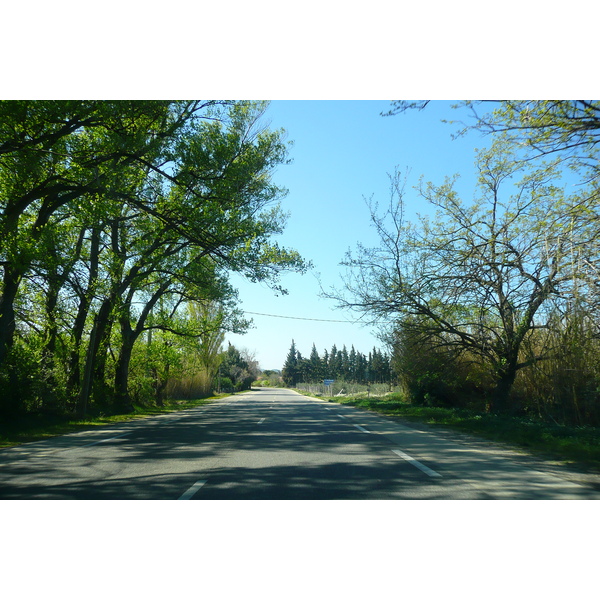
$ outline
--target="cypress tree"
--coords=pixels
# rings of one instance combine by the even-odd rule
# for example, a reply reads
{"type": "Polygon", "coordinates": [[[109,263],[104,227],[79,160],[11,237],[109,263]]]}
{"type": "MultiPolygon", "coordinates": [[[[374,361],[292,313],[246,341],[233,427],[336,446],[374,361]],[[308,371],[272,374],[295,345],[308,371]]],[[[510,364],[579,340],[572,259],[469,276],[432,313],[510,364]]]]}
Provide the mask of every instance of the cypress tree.
{"type": "Polygon", "coordinates": [[[293,388],[298,382],[299,373],[298,370],[298,354],[296,349],[294,340],[293,340],[282,371],[282,377],[286,385],[293,388]]]}

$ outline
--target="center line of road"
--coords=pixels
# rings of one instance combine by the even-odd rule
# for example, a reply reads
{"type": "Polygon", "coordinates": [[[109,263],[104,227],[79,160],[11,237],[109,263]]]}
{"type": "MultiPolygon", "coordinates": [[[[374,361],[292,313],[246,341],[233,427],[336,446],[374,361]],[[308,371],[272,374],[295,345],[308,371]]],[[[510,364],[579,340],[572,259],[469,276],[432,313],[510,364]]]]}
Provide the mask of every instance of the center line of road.
{"type": "Polygon", "coordinates": [[[180,496],[179,500],[188,500],[192,498],[195,494],[202,486],[206,484],[207,480],[199,480],[191,486],[185,493],[180,496]]]}
{"type": "Polygon", "coordinates": [[[83,447],[87,447],[95,445],[106,442],[111,441],[115,439],[123,437],[132,432],[129,431],[114,437],[108,439],[104,439],[82,446],[83,447]]]}
{"type": "Polygon", "coordinates": [[[369,433],[371,432],[365,429],[359,425],[354,424],[354,428],[355,427],[361,431],[365,433],[369,433]]]}
{"type": "Polygon", "coordinates": [[[392,452],[393,452],[405,460],[431,477],[443,477],[440,474],[424,465],[415,459],[400,450],[393,449],[392,452]]]}

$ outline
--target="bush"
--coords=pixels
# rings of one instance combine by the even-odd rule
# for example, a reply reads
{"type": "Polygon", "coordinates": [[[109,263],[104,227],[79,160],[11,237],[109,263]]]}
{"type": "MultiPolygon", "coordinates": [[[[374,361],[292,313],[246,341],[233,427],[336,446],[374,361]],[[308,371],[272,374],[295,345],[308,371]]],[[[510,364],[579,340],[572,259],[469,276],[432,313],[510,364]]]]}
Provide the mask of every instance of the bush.
{"type": "Polygon", "coordinates": [[[6,416],[13,416],[19,414],[42,412],[64,413],[70,408],[66,394],[66,374],[52,365],[44,361],[39,350],[18,340],[12,348],[0,372],[0,412],[6,416]]]}
{"type": "Polygon", "coordinates": [[[223,392],[233,392],[234,390],[234,386],[232,380],[228,377],[220,377],[222,378],[218,378],[217,382],[218,388],[219,389],[223,392]]]}
{"type": "Polygon", "coordinates": [[[410,402],[416,405],[429,406],[467,408],[481,410],[485,409],[486,399],[494,386],[491,379],[484,368],[464,353],[460,353],[425,342],[421,339],[413,340],[408,338],[403,340],[394,357],[394,367],[399,376],[402,389],[410,402]]]}

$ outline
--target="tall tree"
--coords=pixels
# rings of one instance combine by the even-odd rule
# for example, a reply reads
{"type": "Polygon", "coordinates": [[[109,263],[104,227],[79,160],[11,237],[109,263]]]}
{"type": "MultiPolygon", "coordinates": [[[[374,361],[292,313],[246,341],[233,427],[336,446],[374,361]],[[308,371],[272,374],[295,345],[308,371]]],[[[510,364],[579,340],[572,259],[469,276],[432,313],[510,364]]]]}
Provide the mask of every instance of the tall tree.
{"type": "Polygon", "coordinates": [[[330,358],[329,353],[327,349],[324,349],[323,353],[322,364],[322,374],[324,378],[328,378],[330,377],[329,373],[330,365],[330,358]]]}
{"type": "MultiPolygon", "coordinates": [[[[119,177],[126,179],[123,170],[136,162],[157,160],[162,138],[170,133],[181,115],[171,110],[171,103],[134,101],[106,102],[3,101],[0,105],[0,254],[3,258],[2,295],[0,299],[0,366],[12,344],[15,328],[14,304],[21,280],[39,255],[39,243],[45,229],[54,225],[56,213],[64,206],[111,192],[119,177]]],[[[183,112],[192,113],[200,108],[189,103],[182,107],[183,112]]]]}
{"type": "Polygon", "coordinates": [[[421,184],[421,196],[439,211],[432,220],[422,218],[416,226],[403,221],[403,187],[401,177],[396,174],[392,187],[394,193],[387,211],[381,216],[371,204],[371,219],[380,236],[381,247],[368,249],[360,246],[356,255],[349,254],[345,263],[351,269],[343,291],[331,293],[342,306],[361,311],[376,320],[386,319],[392,328],[399,322],[417,334],[442,346],[455,346],[471,352],[487,365],[495,380],[495,390],[491,400],[492,410],[502,411],[509,408],[509,394],[518,371],[555,354],[555,348],[540,348],[534,356],[523,356],[524,342],[534,329],[550,326],[547,307],[559,295],[566,294],[578,276],[567,259],[570,253],[589,244],[592,233],[586,227],[594,202],[589,195],[566,197],[556,183],[557,174],[552,165],[537,167],[515,160],[511,146],[499,141],[488,151],[482,151],[478,156],[479,198],[473,203],[462,202],[449,179],[443,185],[421,184]],[[503,190],[512,186],[513,195],[503,190]]]}
{"type": "Polygon", "coordinates": [[[310,365],[310,381],[314,382],[318,381],[323,378],[322,373],[322,364],[318,352],[314,343],[313,343],[309,359],[310,365]]]}
{"type": "Polygon", "coordinates": [[[340,377],[342,370],[342,360],[341,351],[338,351],[336,344],[333,345],[329,354],[329,363],[328,374],[329,378],[333,379],[337,379],[340,377]]]}
{"type": "MultiPolygon", "coordinates": [[[[273,169],[287,159],[281,131],[270,131],[260,123],[267,104],[251,102],[186,102],[128,101],[124,102],[0,102],[0,264],[2,278],[0,300],[0,371],[11,350],[20,315],[14,313],[22,282],[27,278],[45,294],[44,346],[48,357],[54,352],[59,338],[54,308],[66,297],[72,298],[72,345],[70,349],[68,387],[73,390],[79,385],[80,408],[85,407],[93,384],[106,388],[105,365],[109,352],[117,351],[116,397],[126,398],[127,367],[133,345],[140,336],[155,305],[164,297],[203,301],[213,299],[214,281],[235,270],[253,281],[262,281],[285,294],[278,277],[284,270],[304,271],[307,266],[297,252],[281,248],[272,238],[282,232],[286,221],[278,203],[285,193],[270,180],[273,169]],[[206,278],[200,265],[208,265],[219,276],[206,278]],[[71,239],[76,252],[69,254],[60,240],[71,239]],[[115,322],[121,331],[116,347],[112,335],[115,322]]],[[[221,286],[223,293],[231,295],[232,289],[221,286]]]]}
{"type": "Polygon", "coordinates": [[[259,373],[258,365],[255,359],[246,351],[239,350],[229,343],[228,348],[223,357],[220,369],[221,375],[230,379],[234,385],[236,390],[250,389],[252,383],[257,377],[259,373]]]}
{"type": "Polygon", "coordinates": [[[285,360],[282,371],[282,376],[286,385],[293,388],[299,381],[298,359],[298,355],[294,339],[292,343],[285,360]]]}
{"type": "Polygon", "coordinates": [[[348,359],[349,361],[349,381],[356,381],[358,372],[357,355],[354,345],[352,345],[351,348],[348,359]]]}
{"type": "Polygon", "coordinates": [[[350,381],[350,372],[349,357],[346,345],[343,345],[342,349],[340,353],[340,374],[342,378],[346,381],[350,381]]]}

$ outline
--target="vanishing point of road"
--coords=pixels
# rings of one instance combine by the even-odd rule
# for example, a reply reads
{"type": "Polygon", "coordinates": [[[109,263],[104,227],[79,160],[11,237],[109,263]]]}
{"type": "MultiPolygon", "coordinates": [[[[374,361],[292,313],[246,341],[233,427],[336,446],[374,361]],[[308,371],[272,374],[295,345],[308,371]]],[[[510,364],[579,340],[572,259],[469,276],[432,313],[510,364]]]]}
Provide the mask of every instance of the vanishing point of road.
{"type": "Polygon", "coordinates": [[[265,388],[231,396],[196,408],[36,442],[0,451],[0,499],[136,499],[208,500],[411,499],[600,499],[600,487],[578,479],[561,467],[545,467],[546,463],[466,436],[448,435],[412,424],[404,425],[369,412],[303,396],[290,390],[265,388]]]}

